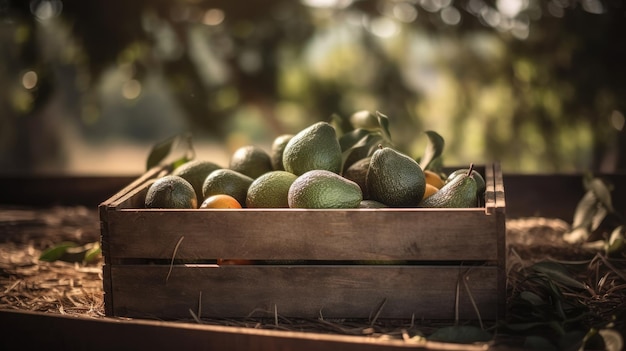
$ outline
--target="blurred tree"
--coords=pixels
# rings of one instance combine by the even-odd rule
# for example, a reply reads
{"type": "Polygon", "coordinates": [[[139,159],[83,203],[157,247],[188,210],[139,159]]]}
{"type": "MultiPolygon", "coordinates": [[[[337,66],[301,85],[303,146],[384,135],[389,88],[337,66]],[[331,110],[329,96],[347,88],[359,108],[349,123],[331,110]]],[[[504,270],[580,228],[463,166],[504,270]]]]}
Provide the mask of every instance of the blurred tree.
{"type": "MultiPolygon", "coordinates": [[[[620,40],[625,28],[623,2],[612,0],[458,0],[452,1],[354,0],[264,0],[249,2],[181,0],[98,1],[61,0],[0,1],[0,19],[15,35],[1,39],[12,55],[2,61],[5,83],[22,79],[8,72],[20,72],[29,67],[39,75],[36,89],[26,89],[28,109],[16,109],[16,94],[0,97],[0,108],[7,111],[2,133],[19,129],[23,136],[5,139],[2,149],[16,151],[23,166],[36,161],[22,155],[38,136],[22,124],[19,114],[36,116],[52,95],[55,79],[35,29],[52,20],[64,23],[82,50],[70,57],[78,83],[94,87],[105,72],[113,68],[128,70],[129,81],[141,82],[155,72],[162,76],[193,130],[204,130],[223,140],[237,125],[234,116],[247,114],[253,106],[273,134],[283,133],[335,114],[346,116],[359,109],[379,110],[392,118],[392,133],[399,146],[417,155],[420,146],[414,142],[424,129],[437,128],[446,138],[451,162],[464,162],[478,158],[499,159],[512,171],[561,171],[590,169],[626,169],[624,127],[626,77],[624,67],[626,51],[620,40]],[[19,40],[21,30],[30,34],[19,40]]],[[[74,88],[83,104],[99,103],[93,89],[74,88]]],[[[85,132],[101,129],[103,122],[82,123],[85,132]]]]}

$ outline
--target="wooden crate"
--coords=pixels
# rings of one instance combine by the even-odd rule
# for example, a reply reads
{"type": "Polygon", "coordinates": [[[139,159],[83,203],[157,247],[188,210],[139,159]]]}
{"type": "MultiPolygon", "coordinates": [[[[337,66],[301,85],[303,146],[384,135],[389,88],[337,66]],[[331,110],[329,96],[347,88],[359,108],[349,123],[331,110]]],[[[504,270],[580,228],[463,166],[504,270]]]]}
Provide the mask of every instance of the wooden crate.
{"type": "Polygon", "coordinates": [[[144,197],[151,180],[158,176],[160,169],[152,170],[100,205],[102,246],[105,262],[103,270],[106,314],[110,316],[169,319],[191,318],[191,311],[203,317],[226,318],[282,316],[296,318],[370,318],[378,312],[378,318],[453,320],[457,309],[460,319],[477,319],[474,303],[483,319],[494,320],[503,316],[505,299],[505,206],[502,173],[497,163],[475,168],[484,175],[487,185],[483,207],[468,209],[421,209],[417,208],[324,210],[286,209],[192,210],[143,208],[144,197]],[[217,265],[217,259],[252,260],[250,265],[217,265]]]}

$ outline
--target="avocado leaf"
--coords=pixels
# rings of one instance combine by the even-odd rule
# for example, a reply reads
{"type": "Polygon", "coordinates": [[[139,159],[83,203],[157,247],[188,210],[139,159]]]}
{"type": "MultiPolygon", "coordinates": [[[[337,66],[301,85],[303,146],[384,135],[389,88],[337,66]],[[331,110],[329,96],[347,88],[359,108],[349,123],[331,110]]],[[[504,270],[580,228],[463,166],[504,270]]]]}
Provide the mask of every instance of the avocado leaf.
{"type": "Polygon", "coordinates": [[[425,170],[431,170],[436,172],[440,171],[436,168],[441,166],[441,160],[438,162],[434,162],[442,156],[444,148],[445,143],[443,137],[434,131],[424,131],[428,138],[428,142],[426,146],[425,152],[420,160],[420,166],[425,170]]]}
{"type": "Polygon", "coordinates": [[[150,151],[146,164],[146,169],[148,170],[164,162],[165,159],[183,142],[185,142],[185,148],[183,151],[183,156],[180,157],[171,162],[173,168],[190,160],[195,158],[195,152],[193,146],[191,133],[182,134],[173,136],[155,144],[150,151]]]}
{"type": "Polygon", "coordinates": [[[368,130],[362,128],[358,128],[344,134],[339,138],[339,142],[342,152],[344,152],[355,146],[358,143],[365,137],[373,133],[368,130]]]}
{"type": "Polygon", "coordinates": [[[389,118],[385,115],[377,111],[376,112],[376,116],[377,116],[381,132],[384,140],[389,143],[391,144],[391,136],[389,128],[389,118]]]}
{"type": "Polygon", "coordinates": [[[99,242],[94,242],[79,246],[73,242],[62,242],[42,252],[39,258],[42,261],[52,262],[57,261],[72,262],[84,262],[88,263],[96,261],[101,256],[101,248],[99,242]]]}
{"type": "Polygon", "coordinates": [[[612,204],[611,195],[611,191],[604,181],[599,178],[593,178],[583,183],[587,190],[592,192],[601,204],[605,207],[608,212],[615,212],[612,204]]]}
{"type": "Polygon", "coordinates": [[[377,148],[379,144],[385,145],[384,141],[380,133],[376,132],[369,132],[359,140],[353,145],[342,153],[342,158],[343,170],[345,170],[351,165],[356,162],[363,158],[370,157],[377,148]]]}
{"type": "Polygon", "coordinates": [[[38,259],[42,261],[52,262],[56,261],[63,257],[69,249],[78,246],[72,242],[62,242],[58,244],[43,251],[38,259]]]}
{"type": "Polygon", "coordinates": [[[542,274],[548,277],[551,281],[555,282],[560,285],[570,287],[570,288],[585,289],[585,285],[579,281],[573,278],[571,274],[566,267],[561,264],[556,262],[542,261],[543,262],[538,262],[531,266],[534,271],[542,274]]]}

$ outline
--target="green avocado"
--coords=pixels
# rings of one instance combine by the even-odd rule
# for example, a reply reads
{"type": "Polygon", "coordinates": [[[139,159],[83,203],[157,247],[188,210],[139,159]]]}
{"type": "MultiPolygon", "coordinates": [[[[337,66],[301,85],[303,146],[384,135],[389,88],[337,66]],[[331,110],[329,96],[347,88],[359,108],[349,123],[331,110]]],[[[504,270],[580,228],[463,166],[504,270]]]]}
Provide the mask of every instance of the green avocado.
{"type": "Polygon", "coordinates": [[[435,208],[470,208],[478,206],[478,187],[476,179],[470,175],[473,167],[472,167],[464,173],[459,174],[445,184],[441,189],[420,202],[420,207],[435,208]]]}

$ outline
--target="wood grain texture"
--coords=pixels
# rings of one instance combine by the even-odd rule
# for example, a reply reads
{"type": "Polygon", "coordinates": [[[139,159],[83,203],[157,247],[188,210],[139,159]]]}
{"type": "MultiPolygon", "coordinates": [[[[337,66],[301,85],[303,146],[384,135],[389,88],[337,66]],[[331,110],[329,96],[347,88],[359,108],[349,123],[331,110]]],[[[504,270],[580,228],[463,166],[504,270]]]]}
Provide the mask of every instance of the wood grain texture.
{"type": "Polygon", "coordinates": [[[168,259],[172,258],[177,242],[183,238],[176,254],[177,259],[206,259],[225,258],[248,259],[375,260],[497,260],[497,238],[495,217],[486,215],[482,209],[437,210],[433,209],[357,210],[247,210],[125,210],[108,212],[108,232],[103,237],[110,249],[109,254],[111,259],[126,258],[147,258],[168,259]]]}
{"type": "MultiPolygon", "coordinates": [[[[386,301],[380,318],[406,318],[453,319],[456,294],[460,273],[470,269],[468,285],[483,319],[503,317],[506,286],[504,267],[505,230],[504,193],[501,170],[493,165],[478,168],[486,179],[485,207],[466,209],[437,209],[403,208],[326,210],[282,209],[198,210],[143,209],[143,199],[150,183],[158,173],[147,175],[101,205],[102,244],[105,261],[104,274],[106,315],[163,318],[190,318],[189,309],[197,311],[201,294],[203,315],[217,317],[244,317],[251,314],[272,315],[275,306],[281,316],[316,318],[321,314],[330,318],[369,318],[382,302],[386,301]],[[312,265],[310,261],[300,265],[187,266],[180,264],[219,259],[321,261],[412,261],[413,265],[312,265]],[[177,259],[169,280],[165,283],[171,258],[177,259]],[[136,266],[130,262],[144,262],[136,266]]],[[[478,318],[461,284],[460,318],[478,318]]]]}
{"type": "Polygon", "coordinates": [[[131,317],[190,318],[189,308],[197,314],[201,300],[201,317],[274,317],[274,307],[279,315],[285,317],[314,318],[372,318],[385,300],[379,318],[409,319],[414,318],[454,319],[456,283],[460,283],[459,318],[476,319],[476,314],[460,277],[464,278],[483,319],[496,319],[498,304],[495,292],[498,276],[497,267],[383,266],[246,266],[196,267],[174,266],[168,279],[169,266],[133,266],[119,265],[111,267],[113,284],[111,304],[114,315],[131,317]]]}

